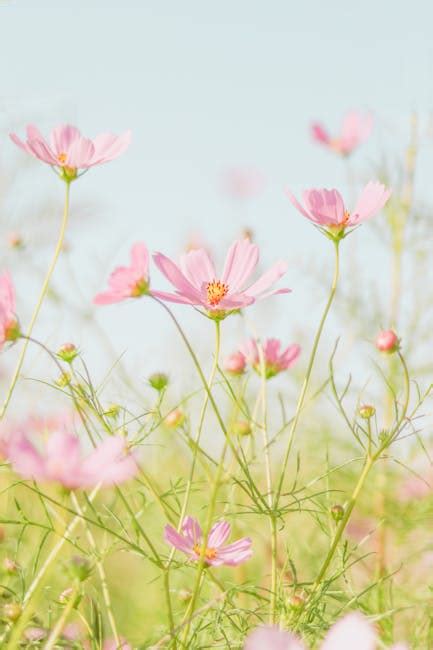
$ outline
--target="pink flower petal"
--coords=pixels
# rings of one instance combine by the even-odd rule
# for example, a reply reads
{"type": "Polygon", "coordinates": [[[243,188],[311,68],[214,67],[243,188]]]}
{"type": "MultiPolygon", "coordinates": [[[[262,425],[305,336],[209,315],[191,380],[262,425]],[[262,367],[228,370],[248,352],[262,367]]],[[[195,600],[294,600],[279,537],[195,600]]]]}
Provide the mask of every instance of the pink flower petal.
{"type": "Polygon", "coordinates": [[[186,278],[175,264],[166,256],[160,253],[155,253],[153,258],[156,265],[165,276],[175,287],[179,291],[187,298],[192,301],[201,302],[201,297],[199,292],[186,278]]]}
{"type": "Polygon", "coordinates": [[[377,635],[373,625],[361,613],[354,612],[347,615],[332,626],[326,636],[321,648],[321,650],[352,650],[375,650],[377,641],[377,635]]]}
{"type": "Polygon", "coordinates": [[[234,242],[230,248],[227,254],[221,282],[228,284],[231,292],[237,292],[243,285],[254,270],[257,265],[259,258],[259,250],[257,246],[251,243],[249,239],[245,239],[234,242]]]}
{"type": "Polygon", "coordinates": [[[68,153],[72,144],[81,137],[80,131],[75,127],[70,125],[61,125],[56,127],[51,131],[50,138],[51,147],[56,156],[68,153]]]}
{"type": "MultiPolygon", "coordinates": [[[[255,282],[244,291],[248,296],[252,296],[257,299],[263,297],[263,293],[272,285],[280,279],[286,272],[288,267],[287,263],[283,261],[280,261],[276,263],[255,282]]],[[[289,290],[283,290],[286,292],[289,290]]]]}
{"type": "Polygon", "coordinates": [[[191,543],[191,547],[198,543],[202,540],[202,530],[197,520],[189,516],[186,516],[183,522],[182,527],[182,531],[184,534],[187,541],[191,543]]]}
{"type": "Polygon", "coordinates": [[[219,548],[226,541],[230,534],[231,530],[231,526],[228,522],[224,521],[219,521],[212,527],[209,533],[207,544],[208,547],[215,548],[219,548]]]}
{"type": "Polygon", "coordinates": [[[205,249],[190,250],[187,254],[182,256],[180,262],[181,269],[184,275],[188,280],[199,291],[204,283],[210,282],[216,279],[216,273],[213,263],[205,249]]]}
{"type": "Polygon", "coordinates": [[[177,549],[191,556],[195,555],[192,549],[190,542],[187,540],[170,525],[166,525],[164,531],[164,537],[166,541],[177,549]]]}

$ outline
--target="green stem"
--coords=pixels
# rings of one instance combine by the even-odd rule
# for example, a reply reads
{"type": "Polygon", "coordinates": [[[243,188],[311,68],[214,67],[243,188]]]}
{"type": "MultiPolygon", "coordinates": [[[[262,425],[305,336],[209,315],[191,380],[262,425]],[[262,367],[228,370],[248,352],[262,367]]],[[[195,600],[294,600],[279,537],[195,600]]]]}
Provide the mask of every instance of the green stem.
{"type": "Polygon", "coordinates": [[[339,240],[333,240],[335,255],[335,259],[334,274],[328,300],[321,318],[317,332],[314,341],[306,373],[299,398],[297,404],[295,414],[289,434],[289,439],[282,466],[281,474],[275,499],[275,505],[277,506],[280,498],[288,462],[299,418],[305,399],[316,355],[322,332],[329,312],[335,295],[339,276],[339,240]]]}
{"type": "Polygon", "coordinates": [[[0,420],[4,417],[12,396],[14,390],[18,380],[25,357],[30,337],[37,319],[45,297],[48,291],[50,282],[52,276],[62,249],[68,221],[69,209],[70,182],[66,182],[66,189],[63,216],[59,235],[54,254],[46,275],[35,307],[27,331],[25,340],[10,384],[0,414],[0,420]]]}
{"type": "MultiPolygon", "coordinates": [[[[53,628],[45,645],[43,650],[53,650],[55,647],[57,639],[59,638],[64,628],[70,614],[75,606],[77,597],[80,589],[80,584],[77,580],[68,599],[68,601],[60,617],[53,628]]],[[[119,643],[116,638],[117,647],[121,648],[119,643]]]]}

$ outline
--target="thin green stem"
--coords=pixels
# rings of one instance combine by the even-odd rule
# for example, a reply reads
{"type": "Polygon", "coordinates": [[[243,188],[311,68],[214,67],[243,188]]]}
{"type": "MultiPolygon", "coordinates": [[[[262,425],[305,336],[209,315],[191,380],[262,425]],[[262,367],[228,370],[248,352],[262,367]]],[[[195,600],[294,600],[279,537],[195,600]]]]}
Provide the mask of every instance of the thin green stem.
{"type": "Polygon", "coordinates": [[[50,282],[63,246],[66,231],[68,222],[69,210],[70,182],[65,183],[66,188],[64,206],[63,216],[59,235],[52,260],[48,269],[35,307],[28,327],[25,340],[10,384],[0,414],[0,420],[4,417],[11,399],[23,365],[29,342],[29,338],[31,335],[44,300],[49,288],[50,282]]]}
{"type": "MultiPolygon", "coordinates": [[[[77,579],[69,596],[68,601],[61,615],[52,630],[43,649],[46,650],[53,650],[55,647],[57,639],[59,638],[71,613],[74,608],[80,589],[80,583],[77,579]]],[[[116,637],[116,643],[118,648],[122,647],[116,637]]]]}

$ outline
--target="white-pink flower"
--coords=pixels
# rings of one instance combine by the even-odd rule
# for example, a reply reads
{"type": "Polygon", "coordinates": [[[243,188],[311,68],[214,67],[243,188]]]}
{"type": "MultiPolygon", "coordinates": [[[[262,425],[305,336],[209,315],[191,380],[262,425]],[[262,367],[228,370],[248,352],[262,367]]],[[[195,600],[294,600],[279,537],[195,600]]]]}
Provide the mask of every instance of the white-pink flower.
{"type": "Polygon", "coordinates": [[[117,267],[111,274],[108,281],[109,289],[96,295],[93,302],[99,305],[104,305],[119,302],[131,298],[137,298],[149,293],[149,257],[147,248],[144,243],[137,243],[132,246],[130,253],[130,265],[126,267],[125,266],[117,267]]]}
{"type": "Polygon", "coordinates": [[[240,351],[243,355],[245,359],[257,372],[261,373],[261,355],[263,355],[263,359],[265,374],[267,378],[271,378],[281,372],[290,368],[295,364],[299,357],[302,348],[297,344],[290,344],[283,351],[281,341],[275,338],[270,338],[265,340],[260,347],[255,339],[251,339],[241,346],[240,351]]]}

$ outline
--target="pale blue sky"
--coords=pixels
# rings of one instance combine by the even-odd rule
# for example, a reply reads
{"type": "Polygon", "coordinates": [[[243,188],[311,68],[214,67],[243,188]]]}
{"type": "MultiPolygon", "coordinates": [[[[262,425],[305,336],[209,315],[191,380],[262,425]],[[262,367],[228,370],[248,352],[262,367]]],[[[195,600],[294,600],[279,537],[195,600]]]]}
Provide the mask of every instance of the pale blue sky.
{"type": "MultiPolygon", "coordinates": [[[[286,334],[304,330],[303,320],[314,321],[321,294],[307,295],[299,277],[299,264],[310,260],[329,272],[322,239],[290,206],[282,191],[287,184],[297,191],[308,186],[346,186],[348,168],[340,161],[310,141],[308,123],[317,117],[336,129],[343,113],[350,108],[371,109],[377,115],[374,135],[351,160],[351,173],[369,177],[384,146],[397,153],[405,145],[411,111],[419,111],[424,133],[433,103],[433,5],[426,1],[257,1],[253,0],[100,2],[85,0],[42,2],[34,0],[15,0],[0,5],[0,116],[3,132],[13,128],[22,132],[26,121],[36,121],[43,129],[70,120],[91,136],[101,131],[133,129],[133,142],[129,151],[118,161],[90,172],[73,187],[73,206],[91,200],[87,221],[71,227],[72,259],[85,298],[90,300],[115,262],[122,262],[132,241],[143,238],[151,248],[177,254],[191,229],[200,228],[208,242],[220,253],[245,224],[253,227],[266,264],[281,256],[289,260],[288,284],[297,290],[282,303],[255,312],[260,323],[269,314],[276,316],[275,333],[286,334]],[[241,211],[220,193],[218,180],[223,168],[244,164],[258,166],[269,180],[263,196],[241,211]]],[[[61,202],[61,187],[49,170],[33,161],[12,188],[8,210],[1,220],[14,222],[15,213],[33,213],[43,194],[61,202]]],[[[143,325],[143,318],[156,318],[155,309],[130,305],[107,309],[101,318],[113,329],[117,350],[125,349],[125,320],[133,347],[139,340],[145,358],[153,328],[143,325]]],[[[5,138],[0,148],[3,168],[22,162],[23,155],[5,138]]],[[[166,339],[155,345],[160,355],[167,351],[166,339]]],[[[68,339],[73,336],[67,321],[61,330],[68,339]]],[[[138,355],[145,368],[153,363],[138,355]]],[[[86,332],[83,328],[81,344],[86,348],[86,332]]],[[[433,184],[425,182],[427,195],[433,184]]]]}

